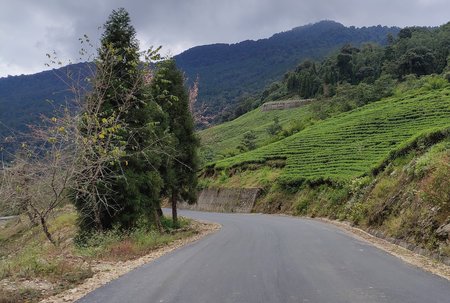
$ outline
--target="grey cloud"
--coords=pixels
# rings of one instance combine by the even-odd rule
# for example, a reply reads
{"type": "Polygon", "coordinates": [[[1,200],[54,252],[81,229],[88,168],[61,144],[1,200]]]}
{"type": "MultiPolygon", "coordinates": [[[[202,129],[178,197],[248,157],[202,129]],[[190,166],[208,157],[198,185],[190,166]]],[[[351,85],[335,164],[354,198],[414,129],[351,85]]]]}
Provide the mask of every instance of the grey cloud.
{"type": "Polygon", "coordinates": [[[448,12],[450,8],[450,1],[446,0],[274,0],[138,0],[131,1],[117,0],[18,0],[14,1],[0,0],[0,76],[11,74],[32,73],[44,70],[45,53],[55,50],[66,62],[70,59],[76,59],[79,46],[78,38],[87,33],[96,42],[102,32],[98,29],[103,23],[114,8],[125,7],[130,13],[142,47],[146,48],[152,45],[162,45],[166,51],[176,54],[192,46],[219,42],[232,43],[248,39],[256,39],[268,37],[277,32],[288,30],[294,27],[326,19],[338,21],[346,25],[365,26],[382,24],[402,26],[415,25],[439,25],[449,21],[448,12]]]}

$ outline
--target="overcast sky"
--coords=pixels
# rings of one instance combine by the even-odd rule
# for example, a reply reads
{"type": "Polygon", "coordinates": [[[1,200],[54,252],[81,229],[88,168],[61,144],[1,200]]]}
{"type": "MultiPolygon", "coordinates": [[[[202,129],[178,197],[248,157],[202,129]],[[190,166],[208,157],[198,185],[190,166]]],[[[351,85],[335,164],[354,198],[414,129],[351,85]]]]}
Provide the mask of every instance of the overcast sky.
{"type": "Polygon", "coordinates": [[[421,25],[436,26],[450,21],[450,0],[126,0],[0,0],[0,76],[35,73],[45,69],[46,58],[45,54],[55,50],[65,64],[70,59],[75,62],[80,45],[77,39],[86,33],[96,44],[101,33],[100,27],[114,8],[123,7],[129,11],[143,49],[153,45],[162,45],[164,50],[174,55],[193,46],[220,42],[233,43],[248,39],[256,39],[269,37],[275,33],[288,30],[294,27],[326,19],[340,22],[347,26],[394,25],[398,26],[421,25]]]}

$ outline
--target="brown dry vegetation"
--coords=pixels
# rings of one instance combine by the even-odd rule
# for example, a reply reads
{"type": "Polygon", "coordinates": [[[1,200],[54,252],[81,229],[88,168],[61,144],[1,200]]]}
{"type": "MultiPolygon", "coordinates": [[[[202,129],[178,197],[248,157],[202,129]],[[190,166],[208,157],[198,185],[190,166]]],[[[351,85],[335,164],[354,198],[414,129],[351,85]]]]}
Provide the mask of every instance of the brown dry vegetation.
{"type": "Polygon", "coordinates": [[[51,231],[58,245],[52,245],[46,238],[39,226],[31,226],[25,218],[20,218],[0,228],[0,302],[36,302],[42,298],[57,294],[78,284],[89,278],[95,273],[99,263],[124,261],[138,258],[177,240],[187,238],[198,233],[197,227],[188,220],[181,219],[182,227],[176,230],[171,228],[171,221],[167,219],[162,219],[167,232],[162,234],[155,230],[138,229],[125,234],[116,230],[91,236],[83,245],[76,245],[74,240],[77,232],[76,223],[77,215],[72,207],[67,206],[58,211],[50,220],[51,231]]]}

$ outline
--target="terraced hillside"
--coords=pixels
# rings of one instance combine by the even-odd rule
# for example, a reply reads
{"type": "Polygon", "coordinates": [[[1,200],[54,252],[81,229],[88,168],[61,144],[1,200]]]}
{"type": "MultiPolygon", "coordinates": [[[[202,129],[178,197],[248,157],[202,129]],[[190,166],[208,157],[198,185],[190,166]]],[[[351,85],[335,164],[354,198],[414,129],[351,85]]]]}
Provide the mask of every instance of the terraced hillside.
{"type": "MultiPolygon", "coordinates": [[[[450,128],[450,86],[438,88],[423,88],[411,91],[409,93],[384,99],[354,110],[317,123],[290,137],[249,152],[219,161],[208,168],[223,169],[240,166],[250,163],[263,163],[271,159],[285,159],[286,163],[279,180],[288,183],[307,181],[313,182],[321,180],[327,180],[339,182],[349,180],[369,173],[381,165],[394,154],[410,145],[419,138],[428,136],[432,133],[446,131],[447,135],[450,128]]],[[[240,128],[234,131],[242,132],[240,128]]]]}
{"type": "Polygon", "coordinates": [[[256,137],[256,144],[261,145],[271,138],[266,129],[273,123],[274,118],[278,117],[280,125],[285,129],[289,124],[301,119],[305,121],[305,118],[310,116],[311,112],[309,104],[301,107],[284,110],[276,110],[263,112],[258,108],[243,115],[232,121],[227,122],[199,132],[202,144],[201,149],[202,158],[206,158],[209,151],[214,153],[209,155],[209,162],[220,159],[224,153],[234,151],[240,143],[245,132],[249,131],[253,131],[256,137]]]}

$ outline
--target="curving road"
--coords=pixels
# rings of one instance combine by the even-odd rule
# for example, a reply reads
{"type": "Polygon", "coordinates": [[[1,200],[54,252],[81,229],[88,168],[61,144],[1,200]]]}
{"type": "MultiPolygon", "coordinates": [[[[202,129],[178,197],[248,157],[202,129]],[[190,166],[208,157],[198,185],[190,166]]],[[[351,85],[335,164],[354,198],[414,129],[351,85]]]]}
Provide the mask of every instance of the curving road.
{"type": "Polygon", "coordinates": [[[220,231],[201,240],[164,256],[127,274],[87,295],[77,302],[128,303],[221,303],[233,302],[252,303],[275,303],[300,302],[333,303],[348,302],[369,303],[373,302],[434,303],[450,303],[450,282],[409,265],[383,251],[356,239],[331,225],[311,220],[277,216],[246,214],[224,214],[181,211],[182,215],[197,219],[217,222],[223,225],[220,231]]]}

